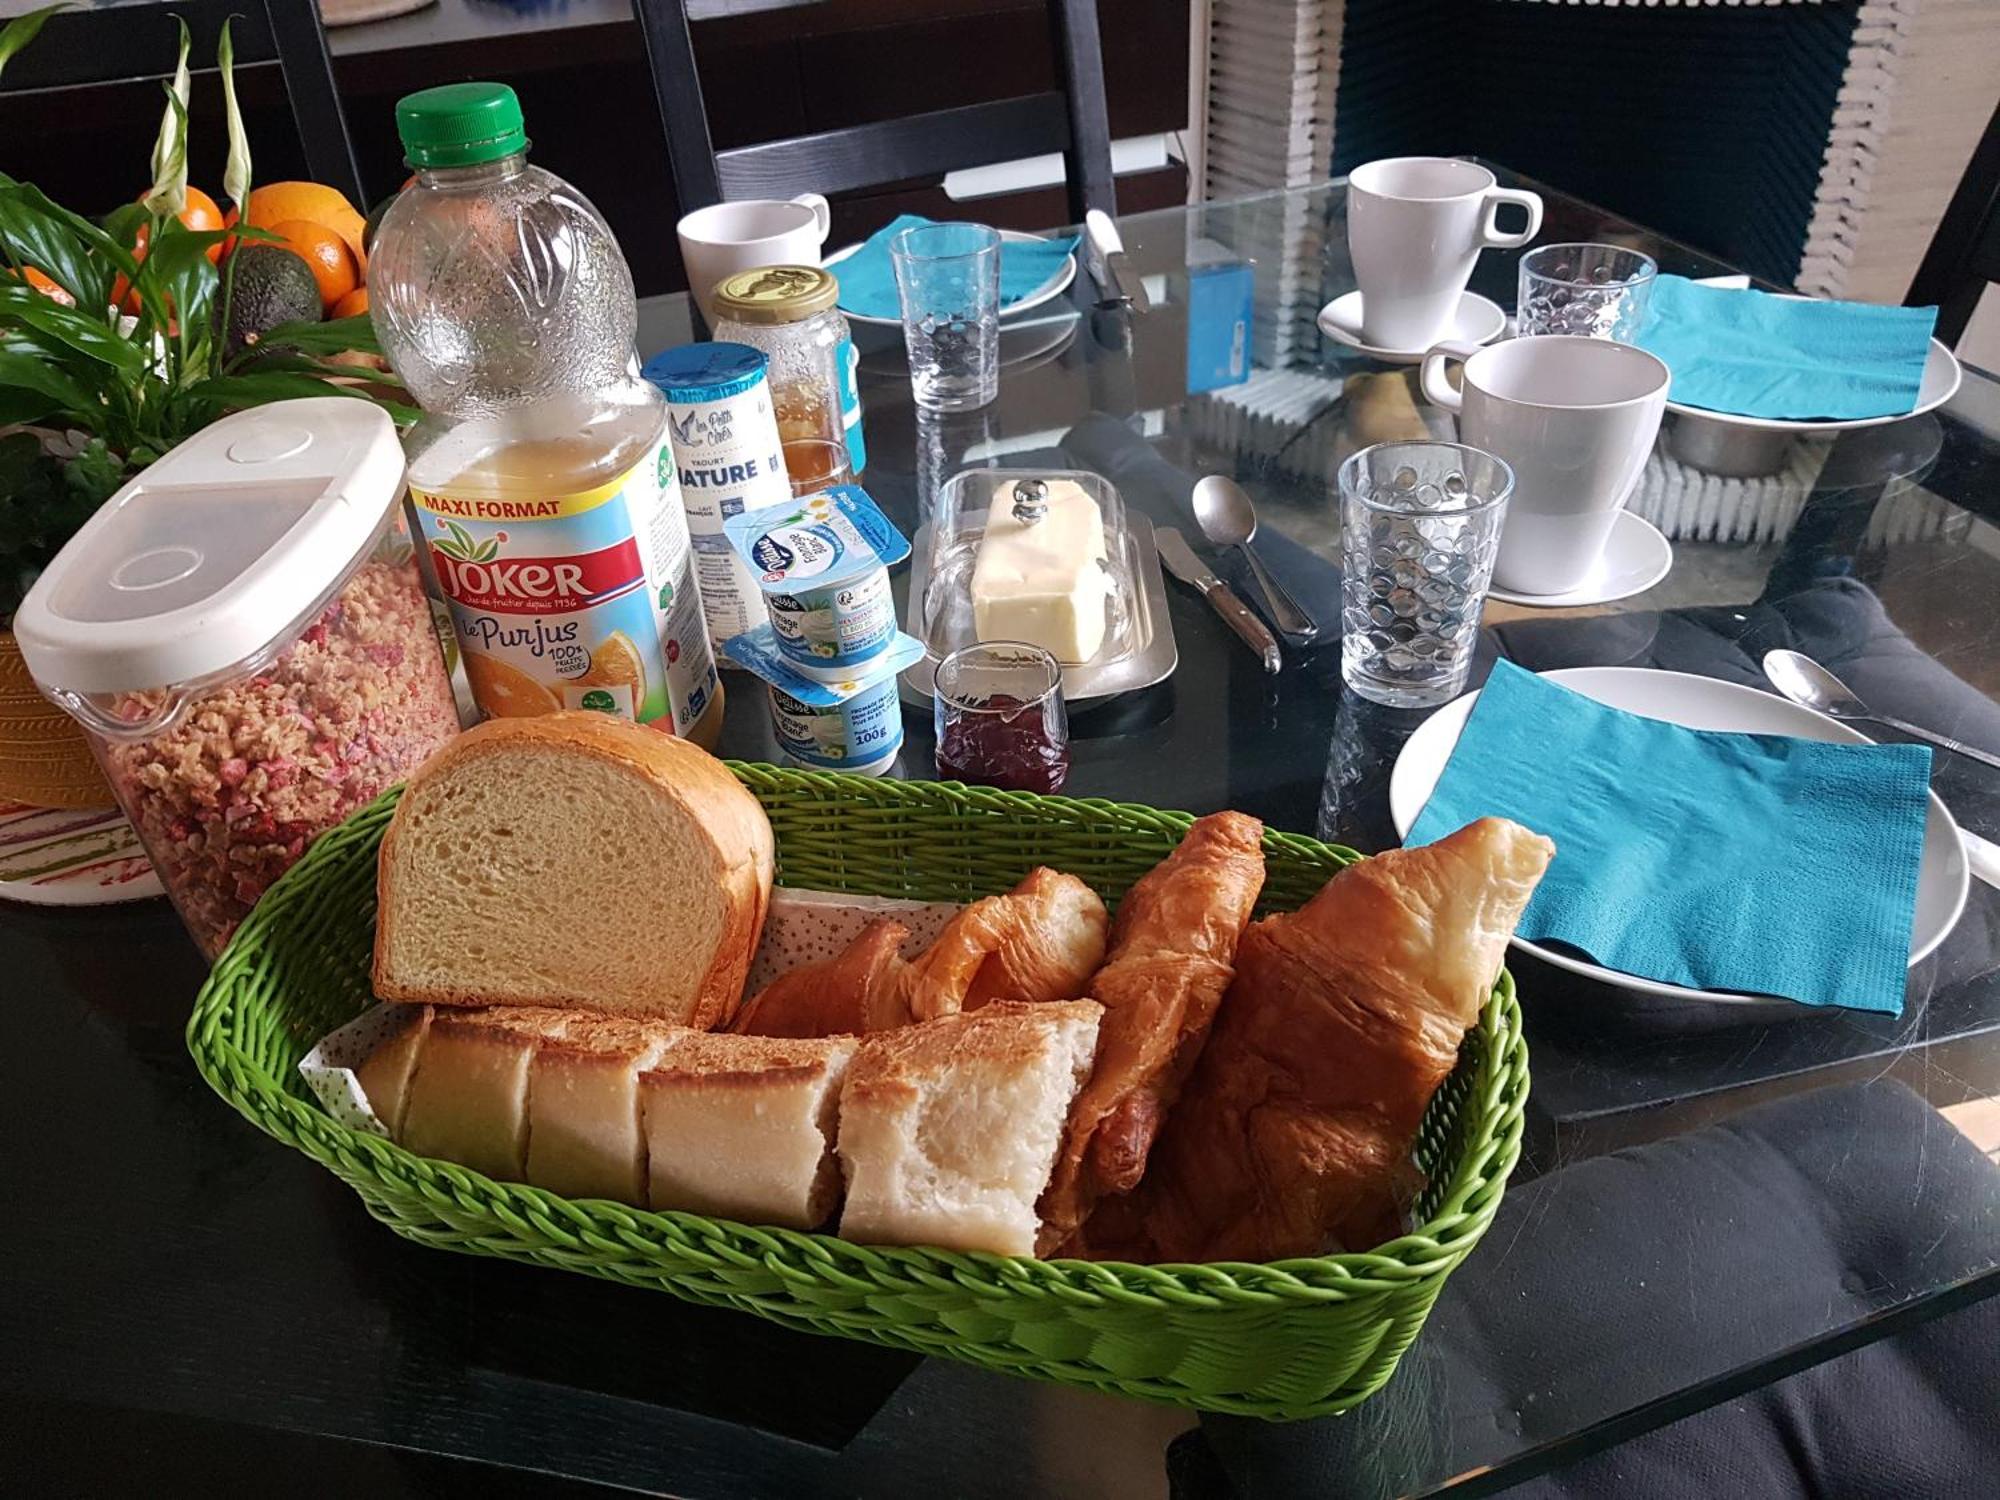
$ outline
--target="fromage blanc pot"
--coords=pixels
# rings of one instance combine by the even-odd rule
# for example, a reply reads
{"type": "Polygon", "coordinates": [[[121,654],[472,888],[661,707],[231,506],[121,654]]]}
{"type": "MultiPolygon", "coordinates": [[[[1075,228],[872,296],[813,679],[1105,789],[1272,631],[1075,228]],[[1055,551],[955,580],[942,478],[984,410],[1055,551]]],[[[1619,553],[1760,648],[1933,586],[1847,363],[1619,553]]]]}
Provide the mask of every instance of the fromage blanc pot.
{"type": "Polygon", "coordinates": [[[729,518],[724,529],[758,581],[782,657],[798,672],[819,682],[841,682],[872,671],[898,634],[887,569],[909,557],[910,545],[859,486],[840,485],[795,501],[729,518]]]}
{"type": "Polygon", "coordinates": [[[802,766],[871,775],[881,774],[893,765],[904,741],[897,675],[924,655],[923,646],[900,631],[864,674],[835,682],[804,676],[779,651],[774,630],[768,625],[733,638],[724,647],[725,655],[766,682],[776,738],[786,756],[802,766]]]}

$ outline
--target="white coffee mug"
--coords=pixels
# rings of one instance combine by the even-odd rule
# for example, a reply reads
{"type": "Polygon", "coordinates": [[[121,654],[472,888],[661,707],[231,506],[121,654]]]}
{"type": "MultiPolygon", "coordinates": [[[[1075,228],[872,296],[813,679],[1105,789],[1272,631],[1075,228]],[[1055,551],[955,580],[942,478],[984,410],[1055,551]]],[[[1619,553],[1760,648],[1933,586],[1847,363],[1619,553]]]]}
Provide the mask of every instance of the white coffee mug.
{"type": "Polygon", "coordinates": [[[1546,337],[1513,340],[1484,348],[1456,341],[1440,342],[1425,355],[1420,372],[1422,391],[1430,402],[1459,414],[1459,440],[1499,456],[1514,469],[1516,478],[1493,575],[1495,586],[1519,593],[1554,594],[1577,588],[1588,578],[1651,452],[1662,420],[1670,377],[1666,363],[1637,347],[1598,339],[1546,337]],[[1460,390],[1447,381],[1447,363],[1464,361],[1460,390]]]}
{"type": "Polygon", "coordinates": [[[818,266],[831,221],[828,200],[819,194],[805,193],[789,200],[748,200],[715,204],[682,216],[676,229],[690,289],[706,321],[713,327],[712,292],[717,283],[737,271],[778,264],[818,266]]]}
{"type": "Polygon", "coordinates": [[[1362,338],[1373,347],[1402,351],[1424,349],[1451,332],[1459,305],[1481,249],[1524,246],[1540,231],[1543,201],[1532,191],[1499,188],[1491,171],[1472,162],[1440,157],[1405,157],[1377,160],[1358,167],[1349,175],[1346,201],[1349,249],[1361,300],[1362,338]],[[1497,220],[1501,204],[1518,204],[1528,212],[1527,226],[1519,232],[1501,232],[1497,220]]]}

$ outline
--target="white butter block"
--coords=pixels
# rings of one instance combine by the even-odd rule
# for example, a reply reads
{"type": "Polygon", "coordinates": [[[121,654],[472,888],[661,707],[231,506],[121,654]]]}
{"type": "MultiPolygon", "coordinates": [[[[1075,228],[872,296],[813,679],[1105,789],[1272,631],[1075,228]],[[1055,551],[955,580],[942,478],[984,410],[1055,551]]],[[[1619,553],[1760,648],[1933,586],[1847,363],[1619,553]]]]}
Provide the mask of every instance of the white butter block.
{"type": "Polygon", "coordinates": [[[1109,587],[1103,518],[1097,502],[1072,480],[1049,480],[1046,514],[1030,524],[1017,517],[1005,494],[994,497],[973,573],[972,590],[976,635],[981,641],[1008,640],[1028,642],[1051,652],[1060,662],[1079,663],[1092,659],[1101,647],[1105,631],[1105,603],[1109,587]]]}

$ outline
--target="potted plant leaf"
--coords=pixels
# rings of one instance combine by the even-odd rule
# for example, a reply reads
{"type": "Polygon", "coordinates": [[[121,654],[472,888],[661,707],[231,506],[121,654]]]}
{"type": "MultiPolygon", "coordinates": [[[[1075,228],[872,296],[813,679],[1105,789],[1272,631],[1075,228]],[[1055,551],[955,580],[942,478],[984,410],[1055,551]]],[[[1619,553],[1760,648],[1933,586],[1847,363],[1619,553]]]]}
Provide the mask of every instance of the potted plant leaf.
{"type": "MultiPolygon", "coordinates": [[[[230,411],[273,401],[341,393],[381,402],[401,421],[415,414],[397,403],[393,376],[341,362],[377,349],[366,312],[324,320],[332,300],[353,308],[365,249],[345,222],[347,251],[307,223],[259,227],[251,186],[251,157],[235,93],[230,30],[225,23],[216,51],[229,141],[222,185],[230,216],[188,182],[189,34],[179,21],[181,45],[152,159],[152,186],[137,200],[97,222],[61,207],[32,185],[0,173],[0,799],[65,807],[108,804],[111,796],[74,724],[34,690],[7,625],[34,578],[97,508],[129,479],[188,436],[230,411]],[[317,270],[299,249],[328,252],[317,270]]],[[[54,5],[0,27],[0,67],[34,37],[54,5]]],[[[337,193],[308,184],[281,184],[291,203],[337,193]]]]}

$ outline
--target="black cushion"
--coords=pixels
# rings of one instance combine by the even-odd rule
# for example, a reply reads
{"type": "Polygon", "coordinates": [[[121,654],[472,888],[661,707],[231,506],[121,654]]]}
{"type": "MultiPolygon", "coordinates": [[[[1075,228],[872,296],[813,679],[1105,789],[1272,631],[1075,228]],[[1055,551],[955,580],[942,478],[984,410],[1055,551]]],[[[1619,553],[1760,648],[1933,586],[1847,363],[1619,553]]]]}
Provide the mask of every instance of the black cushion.
{"type": "MultiPolygon", "coordinates": [[[[1425,1331],[1387,1388],[1348,1416],[1284,1425],[1208,1415],[1201,1424],[1208,1455],[1180,1455],[1185,1492],[1265,1496],[1397,1493],[1505,1459],[1703,1380],[1719,1378],[1882,1312],[1920,1292],[1992,1270],[2000,1240],[2000,1170],[1908,1087],[1887,1079],[1823,1089],[1767,1104],[1703,1129],[1585,1161],[1509,1190],[1487,1239],[1447,1285],[1425,1331]]],[[[2000,1474],[2000,1341],[1991,1304],[1956,1333],[1920,1335],[1805,1372],[1749,1398],[1683,1421],[1543,1482],[1548,1495],[1788,1495],[1937,1495],[1941,1476],[2000,1474]],[[1870,1487],[1842,1488],[1858,1472],[1870,1487]]]]}

